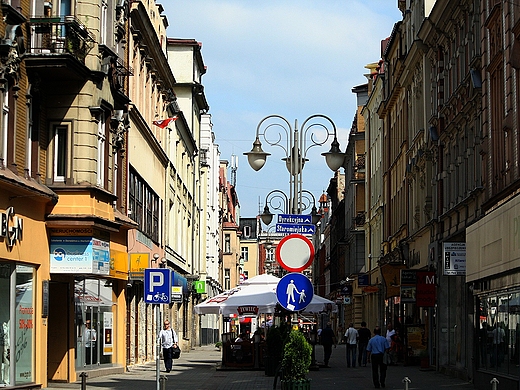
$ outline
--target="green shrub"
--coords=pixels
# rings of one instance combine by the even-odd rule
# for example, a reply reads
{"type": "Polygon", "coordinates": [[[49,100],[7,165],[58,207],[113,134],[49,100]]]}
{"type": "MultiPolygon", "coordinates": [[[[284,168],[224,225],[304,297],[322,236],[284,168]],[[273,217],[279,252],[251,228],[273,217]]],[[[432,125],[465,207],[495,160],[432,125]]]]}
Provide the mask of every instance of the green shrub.
{"type": "Polygon", "coordinates": [[[298,330],[294,330],[290,333],[288,342],[285,344],[282,363],[284,372],[284,380],[304,380],[311,364],[312,349],[311,345],[307,342],[303,334],[298,330]]]}

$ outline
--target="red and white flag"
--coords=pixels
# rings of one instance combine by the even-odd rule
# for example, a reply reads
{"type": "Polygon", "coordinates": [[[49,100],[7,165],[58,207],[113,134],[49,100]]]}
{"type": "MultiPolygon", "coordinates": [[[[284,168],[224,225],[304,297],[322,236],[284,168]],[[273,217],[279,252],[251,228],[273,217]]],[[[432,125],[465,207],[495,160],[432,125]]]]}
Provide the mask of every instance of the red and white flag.
{"type": "Polygon", "coordinates": [[[165,119],[152,121],[152,123],[157,126],[163,129],[168,126],[171,122],[177,120],[178,117],[176,116],[165,119]]]}

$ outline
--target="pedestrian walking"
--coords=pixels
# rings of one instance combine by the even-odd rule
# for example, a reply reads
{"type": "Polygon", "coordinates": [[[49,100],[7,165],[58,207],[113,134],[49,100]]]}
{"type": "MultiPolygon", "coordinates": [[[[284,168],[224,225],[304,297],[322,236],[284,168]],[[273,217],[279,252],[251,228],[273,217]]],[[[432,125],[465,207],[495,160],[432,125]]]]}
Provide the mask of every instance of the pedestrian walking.
{"type": "Polygon", "coordinates": [[[163,352],[163,356],[166,372],[168,373],[172,370],[173,362],[173,347],[178,347],[178,338],[176,333],[170,326],[169,320],[164,320],[164,328],[160,331],[159,338],[162,348],[163,352]]]}
{"type": "Polygon", "coordinates": [[[374,330],[374,336],[369,340],[367,348],[367,355],[368,362],[372,362],[372,375],[373,381],[375,388],[385,388],[387,365],[383,361],[384,353],[389,350],[390,346],[388,340],[384,337],[380,335],[380,329],[376,327],[374,330]]]}
{"type": "Polygon", "coordinates": [[[345,333],[346,347],[346,352],[347,366],[349,369],[352,365],[353,369],[356,365],[356,355],[358,336],[358,331],[353,327],[353,323],[349,323],[349,327],[345,333]]]}
{"type": "Polygon", "coordinates": [[[336,338],[334,332],[331,327],[331,322],[329,321],[326,326],[321,333],[321,343],[324,349],[324,363],[325,367],[329,367],[329,362],[332,352],[332,345],[336,346],[336,338]]]}
{"type": "Polygon", "coordinates": [[[366,322],[362,320],[360,329],[358,329],[358,364],[361,368],[361,366],[366,367],[367,363],[367,353],[366,349],[369,341],[371,337],[371,332],[366,326],[366,322]]]}

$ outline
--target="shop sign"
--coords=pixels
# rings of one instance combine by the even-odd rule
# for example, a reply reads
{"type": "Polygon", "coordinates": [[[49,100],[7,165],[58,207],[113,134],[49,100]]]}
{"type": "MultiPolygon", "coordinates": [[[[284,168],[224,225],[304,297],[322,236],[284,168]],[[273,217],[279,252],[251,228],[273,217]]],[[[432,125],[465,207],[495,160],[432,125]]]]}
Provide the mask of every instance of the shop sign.
{"type": "Polygon", "coordinates": [[[444,242],[443,245],[443,275],[459,275],[466,276],[466,242],[444,242]]]}
{"type": "Polygon", "coordinates": [[[416,301],[416,285],[402,285],[401,287],[400,298],[402,303],[415,303],[416,301]]]}
{"type": "Polygon", "coordinates": [[[182,303],[183,299],[183,295],[182,286],[172,286],[172,290],[171,301],[177,303],[182,303]]]}
{"type": "Polygon", "coordinates": [[[150,256],[149,253],[129,253],[129,275],[130,279],[135,279],[144,280],[144,272],[146,268],[149,268],[150,261],[149,260],[150,256]]]}
{"type": "Polygon", "coordinates": [[[358,286],[361,287],[369,286],[369,275],[367,274],[361,274],[359,275],[358,276],[358,286]]]}
{"type": "Polygon", "coordinates": [[[435,272],[431,271],[417,271],[417,281],[416,302],[419,307],[434,307],[436,300],[436,293],[435,272]]]}
{"type": "Polygon", "coordinates": [[[50,273],[79,274],[109,275],[110,270],[109,251],[109,243],[96,238],[86,237],[51,237],[50,250],[50,273]]]}
{"type": "Polygon", "coordinates": [[[241,315],[252,314],[257,315],[259,310],[257,306],[241,306],[237,307],[238,314],[241,315]]]}
{"type": "Polygon", "coordinates": [[[194,281],[193,284],[193,288],[196,293],[201,294],[205,294],[206,292],[206,282],[204,281],[194,281]]]}
{"type": "Polygon", "coordinates": [[[23,225],[23,219],[15,215],[14,207],[9,207],[4,213],[0,213],[0,237],[4,238],[4,239],[10,251],[15,244],[15,243],[22,241],[23,225]]]}

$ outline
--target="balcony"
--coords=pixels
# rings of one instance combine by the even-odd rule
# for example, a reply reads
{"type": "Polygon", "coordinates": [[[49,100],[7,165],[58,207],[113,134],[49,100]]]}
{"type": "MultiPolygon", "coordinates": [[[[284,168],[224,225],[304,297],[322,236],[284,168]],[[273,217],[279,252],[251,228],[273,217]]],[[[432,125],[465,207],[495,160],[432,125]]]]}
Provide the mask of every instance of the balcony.
{"type": "Polygon", "coordinates": [[[43,79],[51,71],[53,76],[59,72],[60,75],[65,76],[62,72],[67,71],[67,76],[79,79],[84,78],[89,74],[89,70],[85,65],[85,58],[94,45],[95,37],[90,33],[86,27],[73,16],[66,16],[64,17],[41,17],[31,18],[27,24],[29,42],[25,60],[29,71],[37,71],[43,79]]]}

